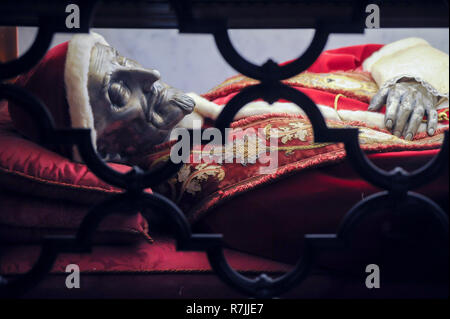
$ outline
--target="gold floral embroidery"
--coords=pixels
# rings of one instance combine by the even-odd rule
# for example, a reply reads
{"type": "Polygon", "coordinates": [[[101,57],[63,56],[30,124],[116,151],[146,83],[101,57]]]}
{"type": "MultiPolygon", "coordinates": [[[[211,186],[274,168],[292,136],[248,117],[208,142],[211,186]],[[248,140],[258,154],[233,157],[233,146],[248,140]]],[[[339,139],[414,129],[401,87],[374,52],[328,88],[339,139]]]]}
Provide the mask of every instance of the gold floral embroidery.
{"type": "MultiPolygon", "coordinates": [[[[334,93],[341,92],[345,92],[349,93],[356,98],[365,102],[368,102],[379,90],[378,86],[368,73],[356,71],[339,71],[327,73],[315,73],[305,71],[282,82],[288,85],[317,89],[334,93]]],[[[241,75],[236,75],[226,80],[209,91],[204,95],[207,97],[213,97],[219,92],[228,88],[241,89],[248,86],[258,84],[260,81],[241,75]]]]}
{"type": "Polygon", "coordinates": [[[319,148],[329,145],[333,144],[331,143],[315,143],[306,145],[284,146],[286,147],[281,146],[276,149],[279,151],[285,151],[284,155],[288,156],[293,154],[294,151],[308,150],[312,149],[319,148]]]}
{"type": "MultiPolygon", "coordinates": [[[[202,190],[201,183],[207,181],[211,177],[215,177],[219,182],[223,180],[225,176],[225,172],[221,166],[212,164],[203,163],[195,166],[193,173],[189,164],[183,165],[183,166],[178,173],[176,180],[180,183],[182,183],[180,191],[176,200],[178,203],[182,196],[186,192],[192,195],[194,195],[202,190]]],[[[172,178],[171,183],[176,182],[172,178]]]]}
{"type": "MultiPolygon", "coordinates": [[[[273,128],[271,124],[266,125],[264,128],[265,135],[268,140],[272,137],[280,139],[282,144],[286,144],[294,139],[296,139],[303,142],[307,142],[307,138],[309,135],[309,130],[311,129],[311,125],[309,123],[305,123],[301,121],[294,121],[287,124],[289,125],[276,128],[273,128]]],[[[296,149],[314,148],[316,145],[307,144],[309,145],[296,146],[284,147],[276,147],[277,151],[285,150],[285,155],[291,155],[296,149]]],[[[270,148],[273,150],[273,147],[270,148]]],[[[324,145],[322,144],[320,147],[324,145]]]]}
{"type": "Polygon", "coordinates": [[[245,135],[226,144],[224,148],[222,145],[217,146],[213,146],[210,148],[205,148],[201,151],[192,151],[195,153],[200,153],[203,159],[208,160],[208,162],[216,162],[223,159],[227,163],[240,163],[243,165],[250,163],[254,164],[261,154],[269,151],[269,147],[265,143],[264,139],[257,135],[245,135]]]}
{"type": "Polygon", "coordinates": [[[332,90],[352,92],[357,97],[365,97],[363,98],[371,97],[376,94],[379,88],[375,82],[370,77],[366,76],[362,73],[354,72],[316,73],[304,72],[292,78],[287,80],[288,84],[296,85],[325,90],[332,90]]]}
{"type": "Polygon", "coordinates": [[[389,133],[386,133],[370,129],[359,127],[359,143],[362,144],[370,144],[374,143],[383,144],[390,144],[394,143],[398,144],[402,144],[406,145],[411,144],[410,141],[405,140],[401,138],[399,138],[389,133]]]}
{"type": "Polygon", "coordinates": [[[308,125],[302,122],[298,121],[296,122],[291,122],[287,124],[290,126],[285,127],[285,126],[274,129],[276,136],[276,137],[280,139],[281,143],[285,144],[295,138],[303,142],[306,142],[307,140],[308,133],[308,129],[310,129],[310,125],[308,125]]]}

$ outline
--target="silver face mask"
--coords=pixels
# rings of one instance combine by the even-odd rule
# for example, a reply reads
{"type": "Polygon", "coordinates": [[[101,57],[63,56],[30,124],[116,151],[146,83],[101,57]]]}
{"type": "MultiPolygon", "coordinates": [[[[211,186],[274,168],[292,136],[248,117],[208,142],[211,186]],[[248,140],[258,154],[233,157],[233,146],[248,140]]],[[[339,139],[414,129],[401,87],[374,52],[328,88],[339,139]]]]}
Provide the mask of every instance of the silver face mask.
{"type": "Polygon", "coordinates": [[[122,56],[113,47],[97,44],[92,48],[88,76],[88,91],[94,117],[94,125],[97,132],[97,148],[101,156],[105,159],[126,162],[127,158],[134,157],[144,154],[155,145],[167,140],[173,127],[186,115],[192,112],[195,106],[195,101],[182,92],[162,82],[158,71],[144,68],[137,62],[122,56]]]}

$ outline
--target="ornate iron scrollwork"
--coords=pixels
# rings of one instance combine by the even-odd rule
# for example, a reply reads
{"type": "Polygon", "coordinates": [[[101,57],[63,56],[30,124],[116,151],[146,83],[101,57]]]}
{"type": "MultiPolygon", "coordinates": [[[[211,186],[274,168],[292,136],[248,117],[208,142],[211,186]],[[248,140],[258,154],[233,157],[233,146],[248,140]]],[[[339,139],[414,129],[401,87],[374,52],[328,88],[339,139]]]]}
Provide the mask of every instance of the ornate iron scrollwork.
{"type": "Polygon", "coordinates": [[[229,65],[239,72],[251,78],[257,79],[264,82],[275,81],[280,81],[295,76],[308,68],[322,52],[327,42],[329,34],[325,29],[319,26],[316,29],[310,45],[304,53],[296,59],[288,64],[280,66],[271,60],[267,61],[263,66],[258,66],[248,61],[239,54],[234,47],[229,37],[228,31],[224,28],[213,33],[216,45],[222,55],[229,65]]]}

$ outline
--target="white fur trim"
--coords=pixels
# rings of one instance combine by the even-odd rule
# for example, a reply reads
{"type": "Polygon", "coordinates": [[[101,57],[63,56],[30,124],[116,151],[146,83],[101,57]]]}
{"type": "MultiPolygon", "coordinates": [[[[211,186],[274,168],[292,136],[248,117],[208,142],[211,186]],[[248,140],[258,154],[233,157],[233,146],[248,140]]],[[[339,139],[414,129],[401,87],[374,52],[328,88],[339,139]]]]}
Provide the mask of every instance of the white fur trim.
{"type": "MultiPolygon", "coordinates": [[[[371,126],[383,129],[385,128],[384,119],[384,114],[376,112],[366,111],[338,110],[337,112],[333,107],[318,104],[317,106],[326,120],[345,121],[359,121],[371,126]]],[[[298,114],[305,115],[304,111],[295,104],[290,102],[276,102],[271,105],[264,101],[255,101],[247,104],[237,113],[234,119],[235,120],[241,119],[249,116],[273,113],[277,113],[298,114]]],[[[223,109],[223,106],[212,102],[194,93],[189,93],[189,95],[196,101],[195,112],[204,117],[215,120],[223,109]]],[[[422,123],[419,127],[418,132],[422,132],[426,131],[426,123],[422,123]]],[[[448,100],[442,103],[437,109],[448,107],[448,100]]],[[[438,124],[438,128],[446,126],[442,124],[438,124]]]]}
{"type": "MultiPolygon", "coordinates": [[[[105,45],[109,45],[101,35],[92,32],[89,34],[76,34],[69,42],[65,65],[64,80],[71,121],[72,128],[91,128],[91,137],[95,148],[96,146],[96,133],[94,125],[94,120],[87,87],[88,79],[88,74],[91,50],[96,43],[100,43],[105,45]]],[[[73,155],[78,156],[78,154],[73,155]]]]}
{"type": "Polygon", "coordinates": [[[365,71],[372,72],[372,66],[378,61],[382,58],[386,56],[392,55],[400,51],[414,46],[423,45],[430,45],[426,40],[419,38],[411,37],[407,38],[397,41],[393,42],[383,47],[379,50],[375,52],[368,58],[363,62],[363,68],[365,71]]]}
{"type": "Polygon", "coordinates": [[[203,121],[204,117],[195,111],[190,114],[186,115],[176,126],[176,128],[180,128],[193,129],[197,127],[202,127],[203,125],[203,121]]]}
{"type": "Polygon", "coordinates": [[[384,90],[383,89],[392,85],[403,79],[407,79],[409,81],[414,81],[421,84],[429,93],[439,98],[447,98],[448,100],[449,94],[450,93],[443,93],[439,92],[436,88],[425,80],[418,76],[411,75],[405,74],[401,74],[385,82],[380,88],[380,90],[384,90]]]}

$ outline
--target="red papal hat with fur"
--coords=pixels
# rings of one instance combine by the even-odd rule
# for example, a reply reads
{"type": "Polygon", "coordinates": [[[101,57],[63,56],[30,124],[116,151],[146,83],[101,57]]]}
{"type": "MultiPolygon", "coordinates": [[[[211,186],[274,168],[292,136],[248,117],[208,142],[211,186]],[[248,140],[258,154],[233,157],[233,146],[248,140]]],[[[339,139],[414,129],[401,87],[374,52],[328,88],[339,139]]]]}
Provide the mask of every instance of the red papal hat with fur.
{"type": "MultiPolygon", "coordinates": [[[[109,45],[101,35],[95,33],[75,35],[71,40],[53,47],[33,69],[17,78],[13,83],[28,90],[43,102],[53,118],[56,128],[90,128],[93,143],[95,147],[96,135],[94,124],[94,119],[87,88],[89,64],[92,47],[97,43],[109,45]]],[[[40,137],[34,119],[21,107],[13,103],[8,103],[9,111],[15,127],[21,134],[35,142],[40,142],[40,137]]],[[[65,156],[76,160],[80,160],[78,155],[72,151],[72,147],[62,146],[50,147],[51,149],[65,156]]]]}

